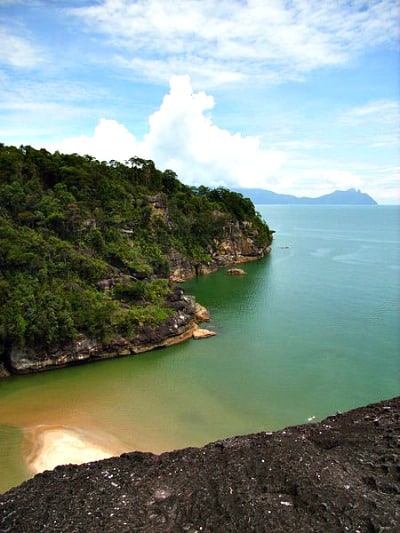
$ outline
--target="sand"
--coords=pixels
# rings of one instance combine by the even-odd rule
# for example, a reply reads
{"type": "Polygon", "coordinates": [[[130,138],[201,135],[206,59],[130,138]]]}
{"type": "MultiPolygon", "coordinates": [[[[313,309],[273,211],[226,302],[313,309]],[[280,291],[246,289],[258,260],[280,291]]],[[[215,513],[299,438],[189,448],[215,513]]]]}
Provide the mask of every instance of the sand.
{"type": "Polygon", "coordinates": [[[121,445],[111,437],[107,443],[104,435],[100,436],[78,428],[73,428],[60,425],[60,426],[40,425],[25,429],[25,434],[24,457],[30,471],[34,474],[55,468],[56,466],[64,464],[80,464],[119,455],[125,451],[121,445]]]}

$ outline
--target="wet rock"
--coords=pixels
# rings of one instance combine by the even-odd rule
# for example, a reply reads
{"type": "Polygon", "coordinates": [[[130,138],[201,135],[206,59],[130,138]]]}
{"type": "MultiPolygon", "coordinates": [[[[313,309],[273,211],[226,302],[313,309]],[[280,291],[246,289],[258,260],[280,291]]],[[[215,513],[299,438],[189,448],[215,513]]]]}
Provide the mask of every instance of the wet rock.
{"type": "Polygon", "coordinates": [[[243,269],[239,268],[230,268],[232,269],[228,269],[227,272],[228,274],[234,276],[238,276],[245,275],[246,273],[243,269]]]}

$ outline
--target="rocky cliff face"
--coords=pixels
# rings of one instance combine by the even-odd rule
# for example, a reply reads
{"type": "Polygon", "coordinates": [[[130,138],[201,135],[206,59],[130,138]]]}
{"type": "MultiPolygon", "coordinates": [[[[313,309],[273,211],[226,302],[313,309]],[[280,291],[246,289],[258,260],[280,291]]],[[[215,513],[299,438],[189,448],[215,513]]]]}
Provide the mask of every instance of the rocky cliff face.
{"type": "MultiPolygon", "coordinates": [[[[108,344],[99,342],[81,335],[77,340],[61,346],[50,346],[43,350],[37,350],[15,347],[10,350],[9,369],[13,374],[23,374],[80,363],[140,353],[158,348],[169,346],[190,339],[198,322],[205,321],[204,309],[196,303],[194,297],[185,295],[182,289],[177,288],[168,296],[168,304],[174,311],[173,316],[156,327],[143,329],[132,340],[121,337],[115,338],[108,344]]],[[[2,374],[6,375],[4,367],[2,374]]]]}
{"type": "Polygon", "coordinates": [[[259,259],[270,253],[271,249],[272,239],[267,241],[262,246],[256,245],[257,235],[257,231],[253,229],[250,223],[245,221],[241,222],[237,221],[234,223],[229,222],[225,225],[220,239],[215,239],[213,245],[209,250],[210,259],[206,261],[195,261],[186,259],[178,252],[172,251],[170,255],[171,267],[171,281],[184,281],[192,278],[198,275],[204,275],[215,271],[221,268],[237,264],[259,259]]]}
{"type": "MultiPolygon", "coordinates": [[[[13,374],[23,374],[85,362],[139,353],[171,345],[189,339],[201,318],[196,315],[196,307],[193,297],[184,295],[182,289],[176,289],[167,302],[174,310],[173,316],[155,328],[144,328],[133,340],[122,337],[114,338],[111,342],[106,343],[81,335],[74,341],[61,345],[53,345],[41,350],[18,346],[11,346],[7,355],[7,365],[0,366],[0,378],[13,374]]],[[[175,282],[184,281],[199,275],[208,274],[221,268],[262,258],[271,251],[272,233],[262,245],[256,244],[258,240],[258,232],[249,221],[238,221],[232,222],[226,214],[217,211],[212,214],[222,225],[218,233],[219,237],[214,239],[213,244],[209,246],[207,259],[201,260],[191,259],[176,250],[170,250],[169,257],[171,268],[170,281],[175,282]]],[[[152,219],[160,219],[168,226],[172,223],[163,195],[158,194],[149,198],[152,219]]],[[[97,284],[97,288],[106,292],[111,290],[119,282],[123,282],[128,276],[114,268],[113,277],[101,280],[97,284]]]]}
{"type": "Polygon", "coordinates": [[[18,532],[129,532],[136,531],[156,533],[161,532],[308,532],[397,532],[400,521],[400,397],[328,418],[322,422],[289,428],[273,433],[263,433],[224,440],[199,448],[190,448],[157,456],[149,453],[131,452],[120,457],[77,466],[61,466],[50,472],[45,472],[0,496],[0,530],[18,532]]]}
{"type": "MultiPolygon", "coordinates": [[[[13,374],[25,374],[80,363],[140,353],[175,344],[190,339],[198,322],[204,321],[196,312],[196,303],[192,296],[184,295],[183,290],[177,288],[169,298],[169,306],[175,310],[173,316],[155,328],[145,328],[133,340],[122,337],[114,338],[109,344],[81,335],[72,342],[61,345],[54,345],[41,350],[24,347],[10,347],[7,369],[4,365],[0,369],[0,378],[13,374]]],[[[171,270],[171,282],[184,281],[199,275],[203,275],[231,265],[259,259],[270,252],[270,240],[262,247],[255,245],[257,233],[248,222],[226,223],[221,239],[215,240],[210,252],[210,260],[205,262],[190,260],[177,251],[172,250],[170,254],[171,270]]],[[[98,289],[109,291],[124,276],[116,274],[114,278],[106,279],[98,283],[98,289]]],[[[157,215],[168,221],[168,211],[157,203],[157,215]]]]}
{"type": "MultiPolygon", "coordinates": [[[[208,248],[209,260],[196,260],[186,257],[177,250],[171,250],[169,256],[171,267],[171,273],[170,280],[175,281],[184,281],[199,275],[207,274],[215,271],[220,268],[261,258],[271,251],[272,235],[261,245],[256,244],[258,232],[249,221],[241,221],[237,220],[233,222],[227,214],[219,211],[213,211],[212,218],[221,222],[221,229],[218,236],[208,248]]],[[[153,221],[161,220],[169,229],[173,230],[172,218],[170,214],[163,195],[158,194],[149,198],[153,221]]]]}

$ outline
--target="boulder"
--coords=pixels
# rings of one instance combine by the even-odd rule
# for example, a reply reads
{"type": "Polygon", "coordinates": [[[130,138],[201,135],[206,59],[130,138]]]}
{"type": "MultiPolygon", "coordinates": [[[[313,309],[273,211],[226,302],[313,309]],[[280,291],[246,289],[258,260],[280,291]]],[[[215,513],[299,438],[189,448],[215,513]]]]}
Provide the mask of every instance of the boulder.
{"type": "Polygon", "coordinates": [[[196,302],[195,307],[195,320],[198,322],[206,322],[210,321],[210,315],[208,310],[203,306],[196,302]]]}
{"type": "Polygon", "coordinates": [[[228,269],[227,273],[230,275],[241,276],[241,275],[245,275],[246,273],[243,269],[234,267],[236,268],[232,268],[228,269]]]}
{"type": "Polygon", "coordinates": [[[216,333],[217,332],[209,330],[199,328],[194,330],[192,335],[193,339],[197,340],[206,338],[217,335],[216,334],[216,333]]]}

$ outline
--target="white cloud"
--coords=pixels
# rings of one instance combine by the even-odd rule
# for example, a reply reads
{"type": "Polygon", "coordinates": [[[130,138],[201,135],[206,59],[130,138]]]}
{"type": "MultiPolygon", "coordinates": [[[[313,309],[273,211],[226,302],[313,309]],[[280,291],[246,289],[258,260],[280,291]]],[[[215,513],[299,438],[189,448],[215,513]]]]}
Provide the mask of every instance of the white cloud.
{"type": "Polygon", "coordinates": [[[48,149],[92,155],[101,160],[109,160],[114,159],[124,161],[135,155],[141,157],[154,159],[158,167],[173,169],[183,181],[189,184],[199,184],[251,187],[267,187],[272,177],[284,163],[285,157],[283,152],[276,150],[267,150],[261,147],[259,139],[254,136],[243,136],[218,127],[207,114],[214,106],[214,98],[203,92],[193,93],[189,76],[174,76],[170,82],[170,92],[164,98],[160,108],[149,117],[149,130],[142,141],[138,141],[134,135],[128,131],[126,127],[113,120],[101,119],[92,136],[81,135],[48,145],[48,149]]]}
{"type": "Polygon", "coordinates": [[[170,93],[165,96],[159,110],[149,118],[150,129],[145,138],[145,143],[150,154],[157,157],[157,162],[164,167],[173,168],[185,182],[196,184],[206,183],[215,185],[220,184],[252,187],[256,184],[267,185],[270,177],[283,165],[285,157],[282,151],[262,149],[258,138],[254,136],[243,136],[239,133],[233,134],[227,130],[219,128],[206,113],[214,107],[214,99],[203,92],[193,93],[188,75],[172,77],[170,93]]]}
{"type": "Polygon", "coordinates": [[[322,159],[305,157],[304,159],[290,160],[290,166],[283,169],[277,181],[275,192],[293,194],[297,196],[308,196],[315,197],[332,192],[334,190],[346,190],[350,188],[355,188],[368,193],[379,203],[400,203],[399,167],[386,167],[376,162],[352,161],[351,163],[339,160],[322,159]]]}
{"type": "Polygon", "coordinates": [[[111,111],[107,109],[103,102],[106,91],[100,87],[91,87],[87,83],[73,80],[61,80],[39,79],[35,76],[20,76],[12,77],[9,71],[5,72],[0,71],[0,135],[3,141],[15,144],[29,144],[41,148],[46,141],[63,138],[72,132],[80,131],[86,131],[86,121],[98,120],[98,117],[111,115],[111,111]]]}
{"type": "Polygon", "coordinates": [[[37,46],[26,38],[23,38],[10,32],[10,30],[4,27],[0,27],[0,40],[1,44],[0,51],[0,64],[7,65],[19,68],[34,68],[44,62],[44,52],[37,46]]]}
{"type": "Polygon", "coordinates": [[[159,169],[171,168],[185,184],[250,188],[262,188],[303,196],[317,196],[339,189],[358,188],[373,195],[379,201],[396,198],[398,194],[395,169],[386,170],[376,165],[362,162],[335,161],[313,157],[312,144],[308,143],[306,152],[303,144],[295,142],[276,144],[283,148],[279,150],[265,148],[257,136],[246,136],[223,129],[213,122],[211,113],[214,106],[214,98],[204,92],[193,92],[189,76],[176,76],[170,80],[170,92],[164,97],[159,109],[149,117],[149,130],[140,141],[125,126],[113,120],[101,119],[91,136],[82,135],[66,139],[60,143],[47,145],[48,149],[92,155],[101,160],[117,159],[123,162],[134,156],[153,159],[159,169]]]}
{"type": "Polygon", "coordinates": [[[52,143],[47,143],[47,148],[53,151],[57,150],[63,153],[77,153],[83,155],[91,155],[102,161],[117,160],[123,162],[136,155],[143,154],[143,146],[137,142],[136,137],[128,131],[126,127],[114,120],[101,119],[96,127],[92,136],[81,135],[74,137],[67,138],[60,142],[52,143]]]}
{"type": "Polygon", "coordinates": [[[400,115],[400,104],[398,101],[390,100],[379,100],[370,102],[362,106],[359,106],[351,109],[341,117],[341,121],[350,125],[357,125],[369,121],[373,121],[377,123],[392,124],[398,126],[400,115]]]}
{"type": "Polygon", "coordinates": [[[84,20],[90,32],[97,31],[118,50],[118,61],[139,75],[155,80],[166,79],[175,74],[189,74],[196,84],[210,86],[242,79],[277,81],[284,79],[296,79],[312,69],[327,66],[342,65],[364,50],[385,42],[397,42],[397,0],[367,0],[361,3],[357,0],[328,2],[317,0],[173,0],[105,0],[92,6],[73,9],[69,11],[84,20]]]}
{"type": "Polygon", "coordinates": [[[380,203],[389,204],[400,204],[400,167],[379,167],[377,168],[370,168],[370,175],[365,180],[368,184],[368,191],[370,195],[380,203]]]}
{"type": "Polygon", "coordinates": [[[380,100],[368,102],[367,104],[350,109],[340,117],[338,123],[344,125],[352,134],[352,143],[361,143],[375,149],[383,149],[398,146],[400,138],[400,102],[392,100],[380,100]]]}
{"type": "Polygon", "coordinates": [[[282,169],[277,178],[274,191],[283,194],[293,194],[297,196],[306,196],[315,197],[329,193],[335,190],[346,190],[350,188],[354,188],[361,189],[365,191],[367,187],[362,173],[358,167],[350,170],[344,169],[340,162],[308,157],[301,159],[293,159],[287,167],[282,169]]]}

